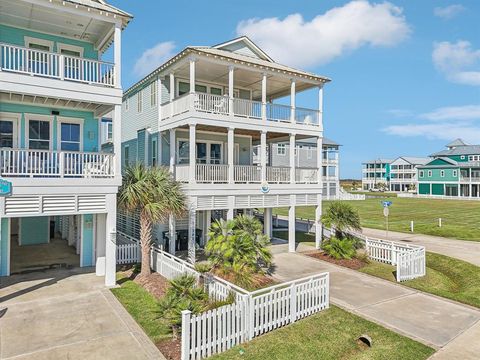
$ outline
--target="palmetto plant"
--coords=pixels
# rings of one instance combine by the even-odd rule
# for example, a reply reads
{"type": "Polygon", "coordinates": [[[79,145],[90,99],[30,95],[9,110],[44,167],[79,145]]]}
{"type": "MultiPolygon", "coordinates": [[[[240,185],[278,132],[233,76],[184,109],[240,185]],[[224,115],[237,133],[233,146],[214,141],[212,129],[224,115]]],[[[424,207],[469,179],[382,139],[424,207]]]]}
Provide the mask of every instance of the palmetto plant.
{"type": "Polygon", "coordinates": [[[255,218],[243,215],[239,215],[235,219],[227,221],[222,219],[214,222],[211,226],[209,234],[209,240],[206,245],[205,251],[211,264],[216,272],[222,275],[227,276],[239,285],[247,286],[251,285],[255,274],[261,273],[263,269],[271,266],[272,257],[271,253],[267,247],[268,239],[263,233],[263,228],[261,223],[255,218]]]}
{"type": "Polygon", "coordinates": [[[356,255],[356,252],[354,240],[348,238],[341,240],[333,237],[323,245],[323,250],[330,256],[338,260],[341,259],[350,259],[356,255]]]}
{"type": "Polygon", "coordinates": [[[326,226],[335,229],[335,236],[339,239],[343,239],[346,231],[361,231],[360,217],[357,210],[347,203],[339,201],[333,201],[327,208],[325,212],[322,217],[322,223],[326,226]]]}
{"type": "Polygon", "coordinates": [[[142,164],[136,164],[126,168],[123,177],[123,182],[118,194],[118,206],[128,212],[138,212],[140,223],[140,239],[142,254],[142,262],[140,276],[146,276],[151,273],[150,266],[150,249],[152,242],[152,225],[159,222],[166,222],[171,214],[177,217],[183,215],[186,210],[186,199],[179,183],[174,180],[166,168],[160,167],[147,167],[142,164]]]}

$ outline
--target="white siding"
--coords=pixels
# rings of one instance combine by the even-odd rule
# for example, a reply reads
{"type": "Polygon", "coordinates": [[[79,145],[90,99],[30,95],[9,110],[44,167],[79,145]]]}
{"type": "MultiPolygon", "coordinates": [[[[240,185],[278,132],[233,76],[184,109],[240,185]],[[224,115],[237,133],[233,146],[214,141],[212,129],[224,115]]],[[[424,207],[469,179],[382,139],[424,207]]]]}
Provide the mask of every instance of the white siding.
{"type": "Polygon", "coordinates": [[[132,139],[136,139],[137,135],[137,130],[146,128],[150,128],[152,132],[158,132],[158,106],[151,106],[151,84],[145,86],[141,92],[137,92],[129,96],[129,106],[128,110],[125,110],[125,106],[122,106],[122,143],[132,139]],[[137,109],[137,98],[140,93],[142,94],[143,104],[143,110],[140,114],[137,109]]]}

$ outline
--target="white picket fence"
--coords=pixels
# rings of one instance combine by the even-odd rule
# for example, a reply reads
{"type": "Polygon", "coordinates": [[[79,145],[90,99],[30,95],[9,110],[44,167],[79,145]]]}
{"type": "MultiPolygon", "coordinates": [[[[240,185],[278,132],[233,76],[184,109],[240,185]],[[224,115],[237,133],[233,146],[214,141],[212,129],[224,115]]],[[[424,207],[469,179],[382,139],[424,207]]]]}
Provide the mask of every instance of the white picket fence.
{"type": "Polygon", "coordinates": [[[141,251],[140,242],[136,239],[126,234],[117,231],[117,235],[116,258],[117,264],[131,264],[136,263],[141,261],[141,251]]]}
{"type": "MultiPolygon", "coordinates": [[[[358,233],[352,232],[349,234],[361,240],[365,243],[365,249],[368,256],[372,260],[396,266],[396,281],[400,282],[413,279],[420,277],[425,276],[426,272],[426,254],[425,247],[417,245],[402,243],[367,237],[358,233]]],[[[325,237],[330,238],[332,230],[324,227],[323,234],[325,237]]]]}
{"type": "Polygon", "coordinates": [[[228,305],[196,315],[187,310],[182,312],[182,360],[204,358],[227,350],[234,346],[260,335],[291,323],[329,307],[329,273],[322,273],[316,275],[251,292],[243,290],[241,294],[237,294],[237,300],[234,304],[228,305]]]}
{"type": "Polygon", "coordinates": [[[167,279],[171,280],[181,275],[185,274],[189,274],[194,276],[198,281],[202,275],[195,270],[193,266],[189,263],[162,250],[156,247],[152,247],[151,254],[151,265],[152,269],[167,279]]]}
{"type": "Polygon", "coordinates": [[[368,256],[373,260],[396,266],[396,278],[397,282],[409,280],[424,276],[426,273],[426,268],[425,247],[416,245],[411,245],[390,241],[369,238],[365,237],[365,246],[368,256]]]}

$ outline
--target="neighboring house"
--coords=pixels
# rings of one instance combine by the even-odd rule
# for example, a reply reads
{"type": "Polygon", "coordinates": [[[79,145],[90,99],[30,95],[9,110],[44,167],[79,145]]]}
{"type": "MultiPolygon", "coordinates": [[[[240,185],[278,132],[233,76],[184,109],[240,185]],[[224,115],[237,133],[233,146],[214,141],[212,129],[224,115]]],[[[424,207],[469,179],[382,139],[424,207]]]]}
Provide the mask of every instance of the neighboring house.
{"type": "MultiPolygon", "coordinates": [[[[338,198],[340,185],[339,184],[339,144],[323,136],[322,147],[322,178],[323,186],[322,193],[324,199],[334,199],[338,198]]],[[[295,155],[295,164],[297,171],[307,173],[312,169],[316,169],[317,163],[317,141],[313,138],[296,140],[295,155]]],[[[271,144],[267,147],[267,165],[275,167],[289,167],[290,146],[287,141],[271,144]]],[[[254,145],[254,154],[253,164],[260,164],[260,145],[254,145]]]]}
{"type": "Polygon", "coordinates": [[[462,139],[458,139],[446,145],[447,149],[430,155],[434,159],[422,166],[418,167],[418,194],[423,195],[480,198],[480,145],[468,145],[462,139]]]}
{"type": "Polygon", "coordinates": [[[391,159],[378,158],[378,159],[373,160],[362,163],[362,189],[368,191],[368,190],[377,188],[380,186],[385,186],[388,190],[388,186],[390,179],[390,164],[394,161],[391,159]]]}
{"type": "Polygon", "coordinates": [[[432,158],[409,157],[405,156],[395,159],[390,165],[390,191],[399,192],[416,191],[417,183],[417,167],[424,165],[429,162],[432,158]]]}
{"type": "Polygon", "coordinates": [[[101,149],[102,151],[109,152],[113,152],[113,127],[112,114],[110,113],[105,115],[105,116],[101,118],[100,127],[101,149]]]}
{"type": "Polygon", "coordinates": [[[115,285],[116,254],[115,241],[116,215],[116,192],[121,183],[120,157],[100,152],[100,120],[104,114],[113,111],[113,127],[117,128],[114,144],[120,150],[121,98],[121,33],[131,19],[130,15],[100,0],[74,0],[64,1],[38,0],[0,0],[0,175],[12,184],[12,193],[0,201],[0,275],[7,276],[12,272],[35,269],[38,265],[60,264],[82,266],[95,266],[97,275],[104,276],[106,285],[115,285]],[[100,60],[103,53],[113,46],[113,63],[100,60]],[[58,232],[67,240],[62,241],[55,237],[58,232]]]}
{"type": "MultiPolygon", "coordinates": [[[[309,205],[316,207],[316,221],[321,219],[322,170],[323,124],[322,117],[323,87],[330,79],[278,64],[245,36],[214,46],[189,46],[127,90],[123,96],[122,154],[124,166],[140,161],[150,165],[167,165],[178,181],[184,183],[184,189],[188,197],[189,213],[186,219],[170,219],[169,223],[156,226],[155,239],[171,252],[188,250],[190,260],[194,262],[196,246],[203,246],[211,220],[221,217],[231,219],[238,213],[249,213],[256,208],[265,208],[265,232],[271,234],[272,208],[289,207],[289,250],[295,252],[295,207],[309,205]],[[307,171],[296,167],[294,153],[289,155],[288,166],[267,166],[267,148],[272,144],[288,141],[293,148],[298,139],[314,138],[317,143],[317,163],[307,171]],[[296,93],[310,89],[315,91],[320,103],[318,109],[296,108],[296,93]],[[260,143],[259,165],[253,163],[254,143],[260,143]],[[289,96],[289,106],[274,103],[276,99],[289,96]]],[[[117,227],[125,232],[138,230],[132,218],[124,217],[117,227]]]]}

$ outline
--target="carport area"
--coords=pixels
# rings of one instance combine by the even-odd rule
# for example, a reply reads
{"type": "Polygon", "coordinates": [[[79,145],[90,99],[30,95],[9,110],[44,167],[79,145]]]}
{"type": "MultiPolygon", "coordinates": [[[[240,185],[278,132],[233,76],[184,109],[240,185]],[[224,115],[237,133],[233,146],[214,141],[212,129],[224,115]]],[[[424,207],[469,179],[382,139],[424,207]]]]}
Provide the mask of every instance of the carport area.
{"type": "Polygon", "coordinates": [[[162,355],[104,284],[103,277],[98,277],[84,269],[76,268],[72,270],[62,269],[55,269],[0,278],[0,310],[7,311],[0,319],[0,359],[33,359],[37,360],[60,359],[163,359],[162,355]]]}

